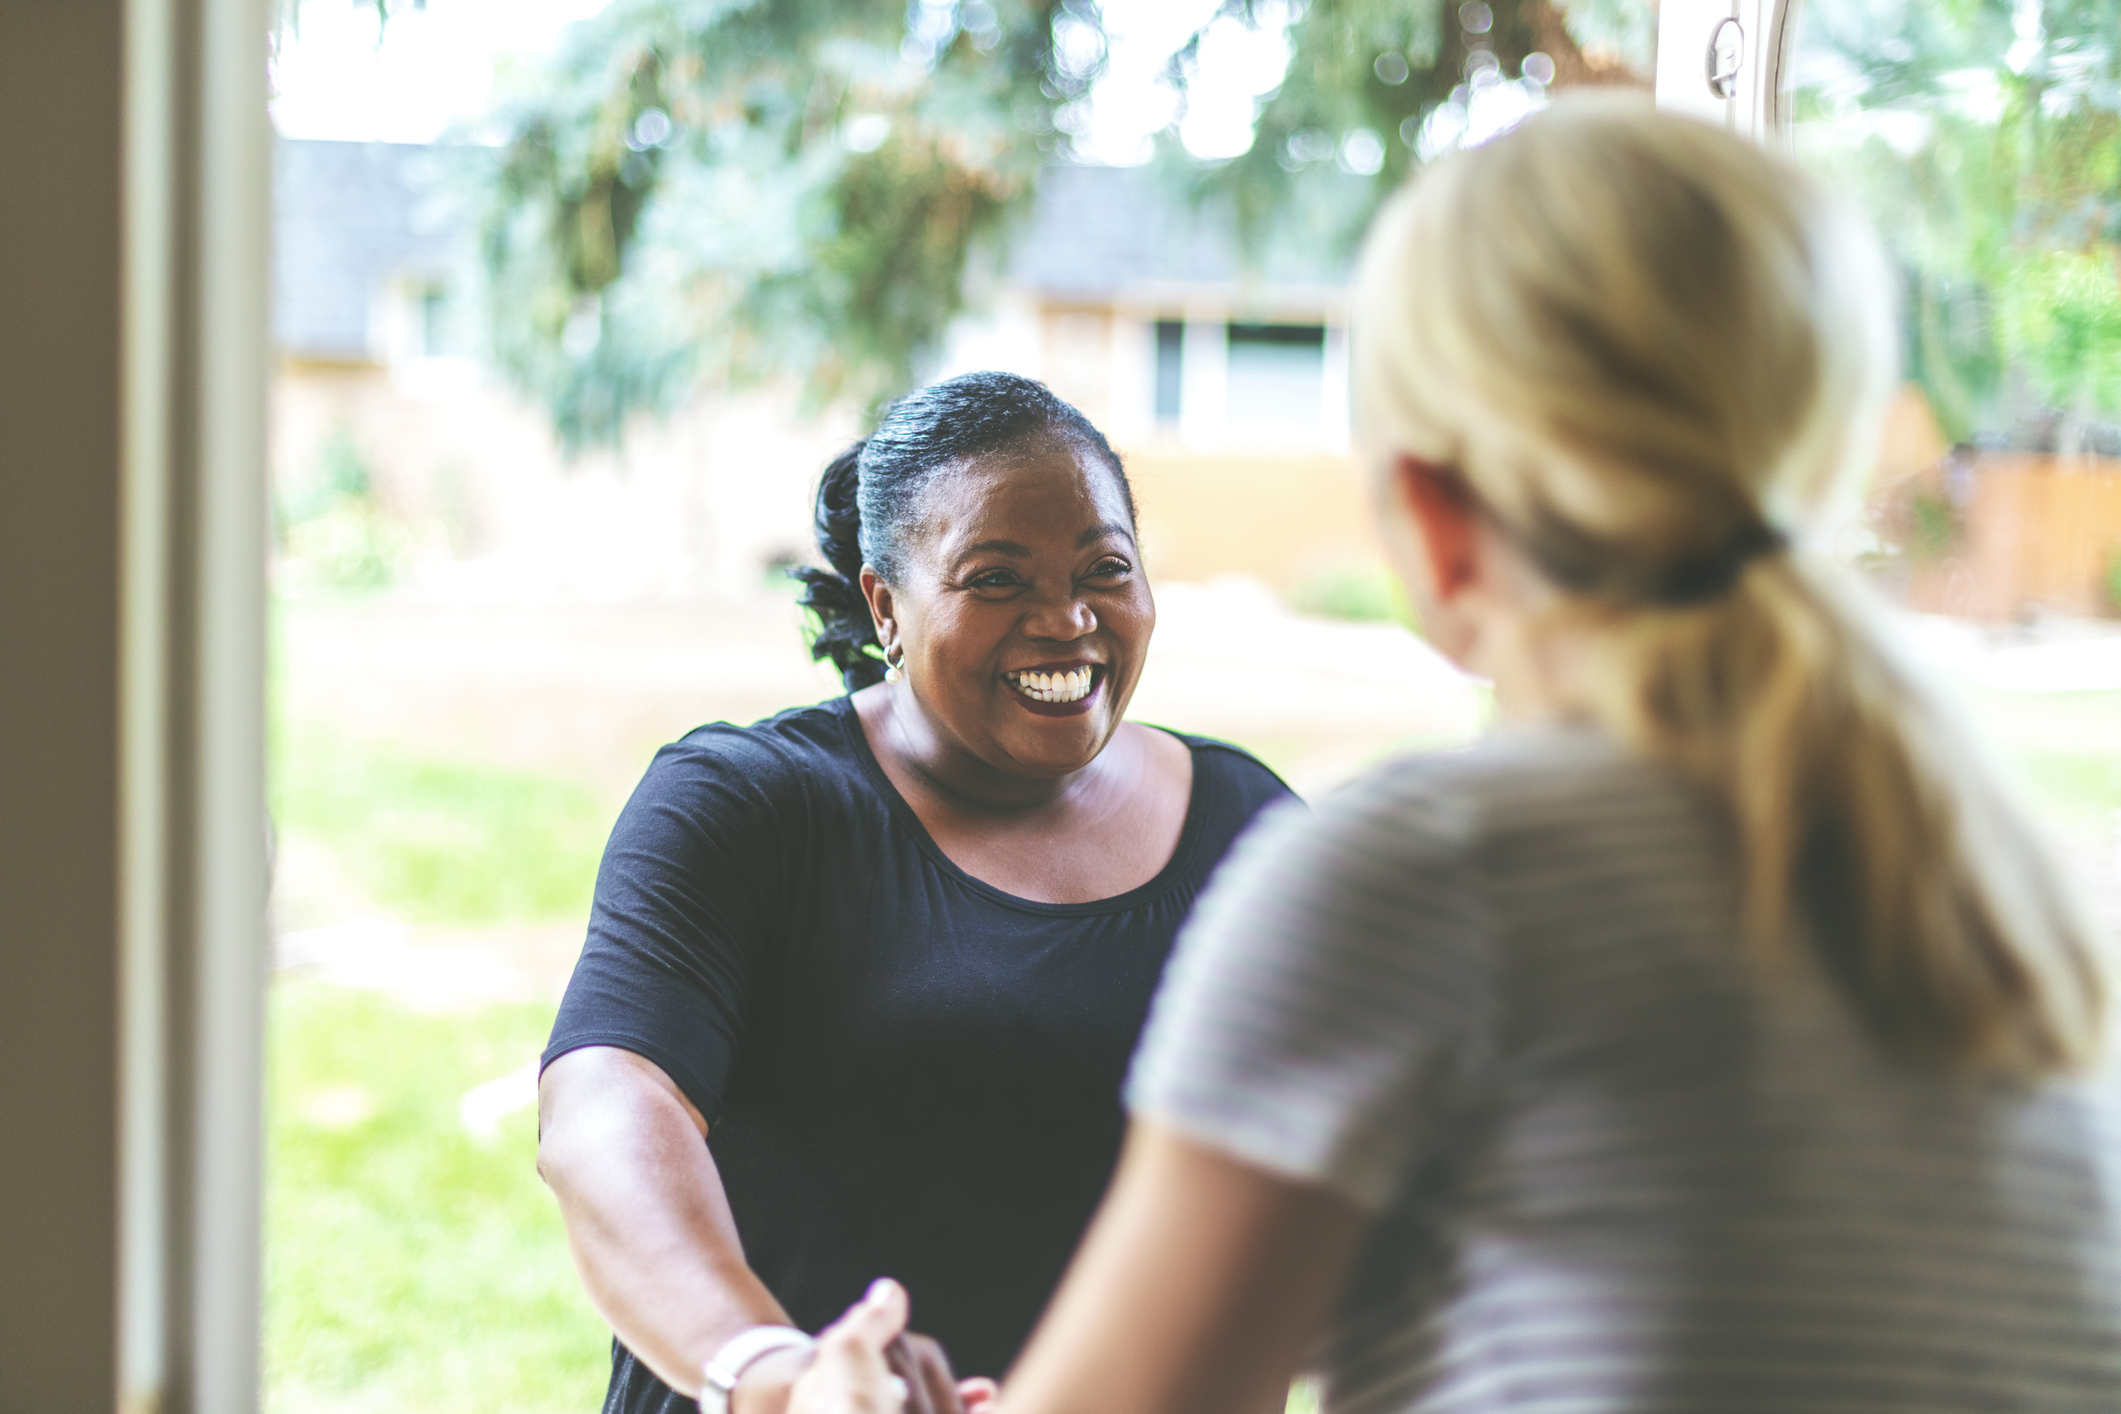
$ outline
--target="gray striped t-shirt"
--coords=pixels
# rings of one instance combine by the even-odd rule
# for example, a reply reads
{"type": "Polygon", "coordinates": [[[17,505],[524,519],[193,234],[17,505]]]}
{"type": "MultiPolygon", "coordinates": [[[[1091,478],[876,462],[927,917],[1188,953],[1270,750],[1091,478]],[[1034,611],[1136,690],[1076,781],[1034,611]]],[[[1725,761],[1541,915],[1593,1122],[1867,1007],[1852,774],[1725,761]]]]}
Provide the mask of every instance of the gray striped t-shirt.
{"type": "Polygon", "coordinates": [[[2018,1087],[1955,1080],[1888,1061],[1816,972],[1765,979],[1742,959],[1728,837],[1697,792],[1587,729],[1505,735],[1469,752],[1391,763],[1307,814],[1287,808],[1257,825],[1226,862],[1182,936],[1129,1079],[1130,1107],[1207,1145],[1286,1176],[1327,1185],[1376,1215],[1321,1361],[1331,1410],[1903,1414],[1949,1411],[2121,1411],[2121,1111],[2112,1080],[2018,1087]]]}

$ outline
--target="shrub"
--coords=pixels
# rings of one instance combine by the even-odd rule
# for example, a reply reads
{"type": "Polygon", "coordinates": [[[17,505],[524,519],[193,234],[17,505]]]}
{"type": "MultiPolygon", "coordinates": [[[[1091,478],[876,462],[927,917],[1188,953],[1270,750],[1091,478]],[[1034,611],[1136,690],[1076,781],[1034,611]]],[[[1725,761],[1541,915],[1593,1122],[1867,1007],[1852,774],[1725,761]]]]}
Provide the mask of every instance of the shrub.
{"type": "Polygon", "coordinates": [[[1345,562],[1317,569],[1300,580],[1286,595],[1289,606],[1298,613],[1323,618],[1363,622],[1395,622],[1412,626],[1412,615],[1401,587],[1389,570],[1377,563],[1345,562]]]}
{"type": "Polygon", "coordinates": [[[333,432],[323,445],[314,476],[279,507],[281,542],[289,557],[304,564],[317,582],[336,589],[370,590],[388,587],[400,576],[410,551],[410,535],[385,513],[375,492],[371,468],[349,431],[342,427],[333,432]]]}

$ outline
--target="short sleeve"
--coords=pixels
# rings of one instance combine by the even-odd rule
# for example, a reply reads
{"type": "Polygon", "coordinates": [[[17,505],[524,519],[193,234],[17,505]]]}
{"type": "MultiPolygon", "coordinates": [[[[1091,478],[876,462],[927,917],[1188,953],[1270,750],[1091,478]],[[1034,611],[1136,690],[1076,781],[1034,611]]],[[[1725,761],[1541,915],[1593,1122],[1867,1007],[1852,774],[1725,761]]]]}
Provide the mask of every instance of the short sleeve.
{"type": "Polygon", "coordinates": [[[714,1124],[741,1038],[747,1001],[782,921],[788,863],[799,855],[804,797],[798,770],[769,746],[749,739],[741,728],[706,728],[660,751],[615,824],[600,865],[585,946],[565,993],[542,1064],[583,1046],[610,1046],[632,1051],[658,1064],[714,1124]]]}
{"type": "Polygon", "coordinates": [[[1330,1187],[1372,1212],[1386,1206],[1475,1080],[1492,1031],[1491,951],[1462,810],[1424,784],[1419,768],[1403,764],[1322,802],[1314,814],[1288,803],[1268,809],[1223,863],[1181,935],[1128,1078],[1128,1107],[1199,1142],[1274,1172],[1330,1187]]]}

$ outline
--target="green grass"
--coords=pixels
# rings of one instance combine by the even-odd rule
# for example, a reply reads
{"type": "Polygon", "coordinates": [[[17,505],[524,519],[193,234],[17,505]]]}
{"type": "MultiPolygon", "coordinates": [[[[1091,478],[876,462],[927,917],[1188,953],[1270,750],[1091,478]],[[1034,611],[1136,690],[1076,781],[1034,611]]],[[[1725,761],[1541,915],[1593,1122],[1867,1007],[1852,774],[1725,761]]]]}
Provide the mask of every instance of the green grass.
{"type": "Polygon", "coordinates": [[[595,872],[616,811],[593,791],[574,782],[484,765],[424,759],[385,747],[351,741],[315,725],[290,727],[274,757],[274,812],[279,828],[311,836],[329,847],[346,873],[372,902],[407,921],[476,926],[500,922],[586,916],[595,872]]]}
{"type": "MultiPolygon", "coordinates": [[[[462,1093],[536,1057],[553,1020],[550,1006],[496,1006],[450,1016],[425,1016],[380,995],[283,980],[272,989],[269,1041],[266,1353],[267,1409],[274,1414],[482,1414],[486,1411],[583,1411],[597,1408],[608,1373],[608,1332],[582,1295],[553,1201],[534,1174],[535,1118],[528,1110],[509,1118],[486,1144],[465,1133],[456,1111],[462,1093]]],[[[404,920],[470,927],[521,920],[584,917],[612,810],[591,790],[568,781],[470,763],[435,761],[298,724],[275,734],[273,797],[277,826],[321,842],[371,903],[404,920]]]]}
{"type": "Polygon", "coordinates": [[[2036,807],[2051,824],[2099,843],[2106,839],[2121,805],[2121,693],[2010,694],[1985,692],[1970,695],[1967,705],[1984,731],[2020,772],[2036,807]]]}
{"type": "Polygon", "coordinates": [[[527,1110],[505,1119],[496,1138],[482,1145],[462,1129],[455,1107],[464,1090],[511,1071],[536,1055],[552,1019],[547,1006],[488,1007],[470,1015],[422,1016],[373,994],[284,981],[273,992],[270,1014],[265,1406],[275,1414],[473,1414],[596,1409],[608,1372],[608,1333],[585,1299],[567,1254],[555,1204],[534,1173],[535,1116],[527,1110]]]}
{"type": "Polygon", "coordinates": [[[2111,819],[2113,812],[2121,811],[2121,756],[2096,756],[2065,752],[2021,751],[2018,758],[2036,798],[2051,815],[2092,825],[2111,819]]]}

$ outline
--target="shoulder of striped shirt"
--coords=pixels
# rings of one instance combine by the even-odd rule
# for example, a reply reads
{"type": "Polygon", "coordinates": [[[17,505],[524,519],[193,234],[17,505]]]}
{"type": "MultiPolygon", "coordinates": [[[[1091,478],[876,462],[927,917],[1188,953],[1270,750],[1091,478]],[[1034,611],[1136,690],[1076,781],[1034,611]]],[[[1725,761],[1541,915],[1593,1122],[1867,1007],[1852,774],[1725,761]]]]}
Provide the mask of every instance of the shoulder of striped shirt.
{"type": "Polygon", "coordinates": [[[1365,803],[1431,795],[1439,801],[1491,802],[1503,806],[1565,806],[1577,800],[1599,800],[1612,790],[1646,789],[1660,792],[1678,783],[1668,768],[1635,755],[1600,731],[1588,728],[1544,728],[1501,733],[1462,749],[1411,753],[1390,758],[1326,798],[1345,800],[1359,811],[1365,803]]]}

